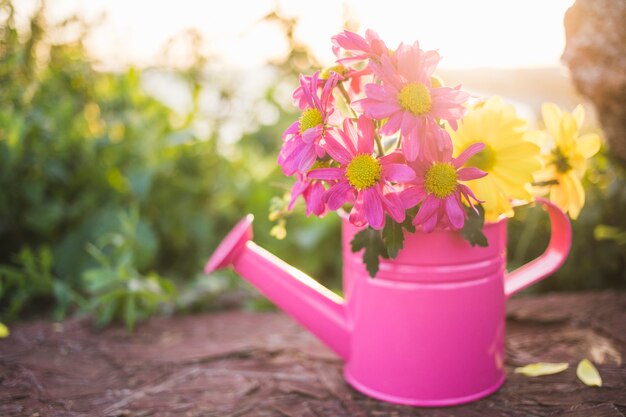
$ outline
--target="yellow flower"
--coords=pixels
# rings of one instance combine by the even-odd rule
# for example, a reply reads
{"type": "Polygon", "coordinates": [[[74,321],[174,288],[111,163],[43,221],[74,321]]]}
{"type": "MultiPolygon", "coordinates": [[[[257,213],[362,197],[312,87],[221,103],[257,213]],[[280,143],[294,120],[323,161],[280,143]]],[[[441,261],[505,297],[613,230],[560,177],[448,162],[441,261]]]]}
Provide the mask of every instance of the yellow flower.
{"type": "Polygon", "coordinates": [[[584,110],[581,105],[577,106],[572,113],[561,111],[554,103],[545,103],[542,108],[542,112],[546,130],[543,134],[535,132],[528,136],[542,147],[545,168],[536,175],[537,182],[549,184],[549,199],[570,215],[571,219],[576,219],[585,203],[585,194],[580,179],[584,175],[586,168],[586,160],[596,154],[600,148],[600,139],[597,134],[591,133],[579,136],[579,130],[584,120],[584,110]]]}
{"type": "Polygon", "coordinates": [[[510,217],[514,215],[511,200],[532,200],[531,185],[535,172],[541,168],[541,162],[539,158],[539,146],[525,139],[527,122],[517,115],[514,107],[505,103],[498,97],[493,97],[470,109],[455,131],[448,127],[453,143],[455,157],[475,142],[485,142],[485,149],[471,158],[466,165],[476,167],[488,173],[488,176],[466,183],[479,199],[485,201],[483,204],[486,220],[492,222],[498,221],[503,216],[510,217]]]}

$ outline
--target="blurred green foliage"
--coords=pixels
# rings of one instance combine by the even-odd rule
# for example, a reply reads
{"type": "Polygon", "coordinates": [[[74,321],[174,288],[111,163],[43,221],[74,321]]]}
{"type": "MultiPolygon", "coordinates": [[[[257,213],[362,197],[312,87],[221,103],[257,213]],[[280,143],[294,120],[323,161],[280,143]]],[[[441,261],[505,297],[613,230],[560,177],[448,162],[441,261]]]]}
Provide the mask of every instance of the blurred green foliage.
{"type": "MultiPolygon", "coordinates": [[[[0,0],[0,242],[0,320],[13,320],[31,312],[52,312],[55,320],[74,310],[92,314],[99,325],[118,319],[131,328],[140,320],[158,312],[205,310],[243,302],[260,309],[268,304],[255,300],[248,286],[229,272],[218,272],[207,278],[201,273],[204,262],[230,228],[246,213],[255,214],[255,240],[262,246],[334,289],[340,288],[340,230],[338,218],[332,214],[322,219],[306,218],[301,210],[287,220],[289,233],[283,241],[269,235],[275,224],[267,218],[271,200],[286,192],[292,181],[283,177],[276,161],[282,131],[297,117],[292,106],[281,107],[280,89],[297,85],[297,73],[318,66],[309,51],[293,37],[295,21],[272,13],[265,18],[281,26],[292,51],[282,60],[270,63],[278,80],[254,106],[269,106],[278,112],[278,121],[268,126],[237,113],[237,102],[243,99],[204,69],[212,61],[199,55],[189,69],[161,68],[184,88],[193,102],[186,114],[173,109],[146,92],[143,83],[150,70],[98,71],[82,45],[87,28],[73,41],[53,42],[51,34],[74,21],[63,22],[60,28],[45,24],[43,8],[31,18],[29,31],[17,33],[11,1],[0,0]],[[233,146],[223,142],[219,130],[226,122],[223,114],[202,114],[199,104],[204,91],[218,94],[220,107],[236,121],[253,126],[233,146]],[[194,126],[200,121],[209,123],[211,132],[200,134],[194,126]]],[[[619,238],[626,229],[626,176],[623,169],[600,156],[587,178],[588,202],[574,228],[574,247],[564,268],[536,289],[582,289],[626,286],[626,245],[619,238]]],[[[550,230],[540,210],[522,209],[511,223],[509,255],[513,267],[539,254],[550,230]]],[[[282,235],[282,227],[272,233],[282,235]]]]}
{"type": "MultiPolygon", "coordinates": [[[[0,50],[0,314],[0,318],[11,321],[25,311],[52,309],[57,320],[74,307],[92,313],[100,325],[119,317],[131,329],[137,321],[157,311],[192,310],[214,307],[217,293],[242,287],[240,281],[227,272],[207,278],[201,274],[204,261],[235,222],[247,212],[255,213],[258,242],[313,273],[336,276],[338,243],[335,238],[337,222],[331,217],[320,222],[304,219],[292,221],[301,224],[288,243],[268,236],[272,225],[267,218],[269,201],[287,184],[274,163],[281,134],[290,117],[282,117],[280,122],[243,136],[228,158],[219,153],[219,117],[210,118],[215,127],[208,137],[200,137],[192,128],[198,117],[198,101],[203,90],[222,91],[221,101],[228,109],[236,98],[202,72],[203,59],[197,59],[192,68],[169,71],[191,95],[194,104],[187,114],[179,114],[145,92],[142,84],[143,73],[133,68],[121,73],[97,71],[84,49],[82,36],[73,42],[53,43],[48,36],[58,28],[45,25],[43,8],[32,18],[28,34],[16,31],[11,2],[1,2],[0,50]],[[297,253],[312,253],[315,248],[325,248],[310,257],[297,257],[297,253]]],[[[286,115],[273,99],[271,89],[263,99],[286,115]]]]}

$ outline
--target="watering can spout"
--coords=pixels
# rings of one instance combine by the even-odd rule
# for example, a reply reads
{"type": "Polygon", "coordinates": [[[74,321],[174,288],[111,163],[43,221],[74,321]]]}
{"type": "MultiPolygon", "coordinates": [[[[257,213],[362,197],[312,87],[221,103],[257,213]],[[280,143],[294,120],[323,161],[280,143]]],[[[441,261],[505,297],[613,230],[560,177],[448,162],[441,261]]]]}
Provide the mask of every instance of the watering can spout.
{"type": "Polygon", "coordinates": [[[307,275],[286,263],[251,241],[253,216],[249,214],[240,221],[224,239],[206,264],[205,273],[210,273],[215,270],[232,266],[237,273],[242,276],[279,307],[312,332],[343,359],[348,359],[349,351],[349,331],[347,325],[343,299],[307,275]]]}

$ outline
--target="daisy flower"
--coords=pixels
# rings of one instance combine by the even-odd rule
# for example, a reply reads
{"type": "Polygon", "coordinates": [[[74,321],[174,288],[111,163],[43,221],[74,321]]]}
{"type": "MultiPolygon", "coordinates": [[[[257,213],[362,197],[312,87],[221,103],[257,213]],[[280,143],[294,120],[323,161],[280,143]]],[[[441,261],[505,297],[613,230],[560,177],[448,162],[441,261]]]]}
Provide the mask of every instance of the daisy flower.
{"type": "Polygon", "coordinates": [[[317,159],[325,156],[325,150],[320,144],[331,129],[330,124],[334,121],[330,119],[334,111],[332,104],[332,90],[336,86],[338,79],[336,74],[332,74],[323,84],[319,97],[318,88],[321,82],[318,71],[309,79],[300,77],[300,85],[304,99],[300,106],[302,113],[301,117],[286,130],[283,135],[284,144],[278,156],[278,163],[282,168],[285,175],[292,175],[297,172],[304,173],[308,171],[317,159]]]}
{"type": "Polygon", "coordinates": [[[525,139],[527,122],[517,115],[514,107],[505,103],[498,97],[493,97],[472,107],[460,122],[456,131],[446,126],[452,140],[455,155],[459,154],[472,145],[478,142],[485,143],[485,148],[470,158],[467,163],[468,166],[474,166],[490,174],[468,184],[469,188],[484,201],[485,217],[487,221],[496,222],[503,216],[510,217],[514,215],[511,199],[529,201],[533,199],[531,192],[531,184],[533,180],[533,174],[542,167],[539,157],[539,146],[525,139]]]}
{"type": "Polygon", "coordinates": [[[368,29],[365,34],[365,39],[357,34],[347,30],[333,37],[332,41],[335,46],[334,51],[336,56],[339,58],[337,62],[341,64],[346,64],[371,59],[375,61],[379,61],[381,56],[389,56],[389,50],[384,42],[374,30],[368,29]],[[340,48],[348,52],[351,56],[341,58],[339,52],[340,48]]]}
{"type": "Polygon", "coordinates": [[[327,137],[325,142],[326,152],[341,166],[311,170],[308,178],[336,181],[325,193],[324,200],[330,210],[337,210],[347,202],[353,203],[349,218],[351,223],[357,226],[369,225],[378,230],[384,226],[386,212],[396,222],[401,223],[405,218],[404,203],[392,185],[396,182],[407,182],[415,179],[415,172],[406,164],[398,163],[398,156],[393,154],[382,157],[375,156],[373,147],[374,139],[374,127],[372,121],[362,116],[358,121],[356,128],[351,120],[345,119],[342,130],[335,130],[340,138],[327,137]]]}
{"type": "Polygon", "coordinates": [[[579,130],[584,121],[584,110],[582,106],[577,106],[572,113],[561,111],[555,104],[547,103],[542,106],[543,119],[546,127],[547,136],[535,133],[530,136],[538,142],[543,149],[549,149],[549,154],[543,155],[545,168],[536,175],[537,181],[543,183],[556,183],[549,186],[549,196],[550,200],[570,215],[571,219],[576,219],[585,203],[585,195],[581,180],[586,170],[586,160],[596,154],[600,148],[600,137],[593,133],[579,135],[579,130]]]}
{"type": "Polygon", "coordinates": [[[433,231],[436,226],[449,227],[454,230],[458,230],[463,227],[466,216],[462,201],[462,196],[470,206],[474,208],[474,202],[480,202],[468,186],[459,182],[477,179],[488,175],[483,171],[474,167],[462,167],[471,157],[484,149],[485,145],[481,143],[474,143],[456,158],[452,157],[451,150],[441,152],[438,158],[430,161],[415,161],[412,165],[416,173],[416,179],[413,186],[406,189],[400,194],[408,209],[420,203],[422,203],[413,221],[413,225],[422,225],[423,230],[428,233],[433,231]]]}
{"type": "Polygon", "coordinates": [[[366,98],[353,103],[355,107],[362,109],[368,117],[379,120],[388,119],[381,128],[381,132],[386,135],[393,135],[400,130],[401,148],[407,160],[414,161],[419,156],[427,160],[435,158],[437,153],[451,147],[449,135],[438,124],[439,120],[445,120],[455,129],[457,119],[462,117],[465,111],[464,103],[469,96],[466,92],[461,91],[459,86],[452,88],[433,84],[432,76],[441,56],[435,51],[422,51],[417,42],[411,46],[401,45],[392,57],[396,61],[395,66],[390,57],[382,55],[380,63],[370,62],[374,74],[381,80],[382,84],[371,83],[365,86],[366,98]]]}

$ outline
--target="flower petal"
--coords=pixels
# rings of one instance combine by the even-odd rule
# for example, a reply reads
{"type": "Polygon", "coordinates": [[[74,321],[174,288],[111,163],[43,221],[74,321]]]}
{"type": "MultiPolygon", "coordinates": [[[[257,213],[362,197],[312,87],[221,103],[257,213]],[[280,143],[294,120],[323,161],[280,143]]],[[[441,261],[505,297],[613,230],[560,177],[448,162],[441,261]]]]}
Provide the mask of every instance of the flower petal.
{"type": "Polygon", "coordinates": [[[477,168],[473,167],[466,167],[460,169],[457,171],[458,179],[462,181],[467,181],[485,177],[487,173],[477,168]]]}
{"type": "Polygon", "coordinates": [[[432,194],[429,194],[424,201],[419,209],[419,210],[413,221],[415,225],[421,224],[437,213],[442,202],[439,198],[432,194]]]}
{"type": "Polygon", "coordinates": [[[343,165],[347,165],[351,161],[352,157],[349,151],[331,135],[326,135],[324,142],[324,147],[329,155],[336,161],[343,165]]]}
{"type": "Polygon", "coordinates": [[[453,166],[457,168],[461,167],[468,161],[470,157],[481,151],[485,148],[485,144],[481,142],[477,142],[472,144],[463,151],[458,157],[453,159],[453,166]]]}
{"type": "Polygon", "coordinates": [[[454,193],[449,196],[445,199],[445,208],[446,214],[448,218],[453,229],[458,230],[462,228],[464,224],[465,218],[465,214],[460,201],[458,194],[454,193]]]}
{"type": "Polygon", "coordinates": [[[407,165],[394,163],[390,163],[386,164],[382,164],[382,174],[385,179],[389,181],[396,182],[408,182],[413,180],[416,176],[415,171],[407,165]]]}
{"type": "Polygon", "coordinates": [[[398,193],[394,191],[391,187],[386,186],[382,189],[381,198],[385,211],[389,214],[392,219],[398,223],[402,223],[406,217],[406,213],[404,208],[403,203],[398,193]]]}
{"type": "Polygon", "coordinates": [[[375,187],[371,187],[362,191],[363,195],[363,206],[365,217],[369,225],[376,230],[380,230],[384,224],[384,215],[382,202],[379,194],[375,187]]]}
{"type": "Polygon", "coordinates": [[[323,199],[326,190],[322,184],[317,181],[309,186],[307,190],[304,195],[304,198],[307,206],[306,211],[308,217],[312,213],[317,216],[321,216],[325,213],[326,209],[323,199]]]}
{"type": "Polygon", "coordinates": [[[326,191],[324,195],[324,199],[330,210],[336,210],[341,207],[344,203],[350,199],[350,195],[352,192],[352,188],[348,182],[349,181],[341,181],[338,183],[333,185],[326,191]]]}
{"type": "Polygon", "coordinates": [[[360,116],[357,123],[358,134],[357,145],[357,149],[359,153],[369,154],[373,154],[373,146],[375,139],[374,125],[372,120],[364,116],[360,116]]]}
{"type": "Polygon", "coordinates": [[[311,179],[328,180],[340,180],[345,178],[345,173],[344,169],[340,168],[319,168],[311,170],[307,173],[307,177],[311,179]]]}
{"type": "Polygon", "coordinates": [[[594,155],[599,151],[601,144],[600,137],[596,134],[586,134],[579,137],[576,142],[576,146],[577,150],[581,153],[583,157],[588,158],[592,157],[594,155]]]}
{"type": "Polygon", "coordinates": [[[418,185],[402,190],[399,194],[399,196],[405,209],[409,209],[415,206],[423,201],[427,194],[425,189],[422,185],[418,185]]]}

